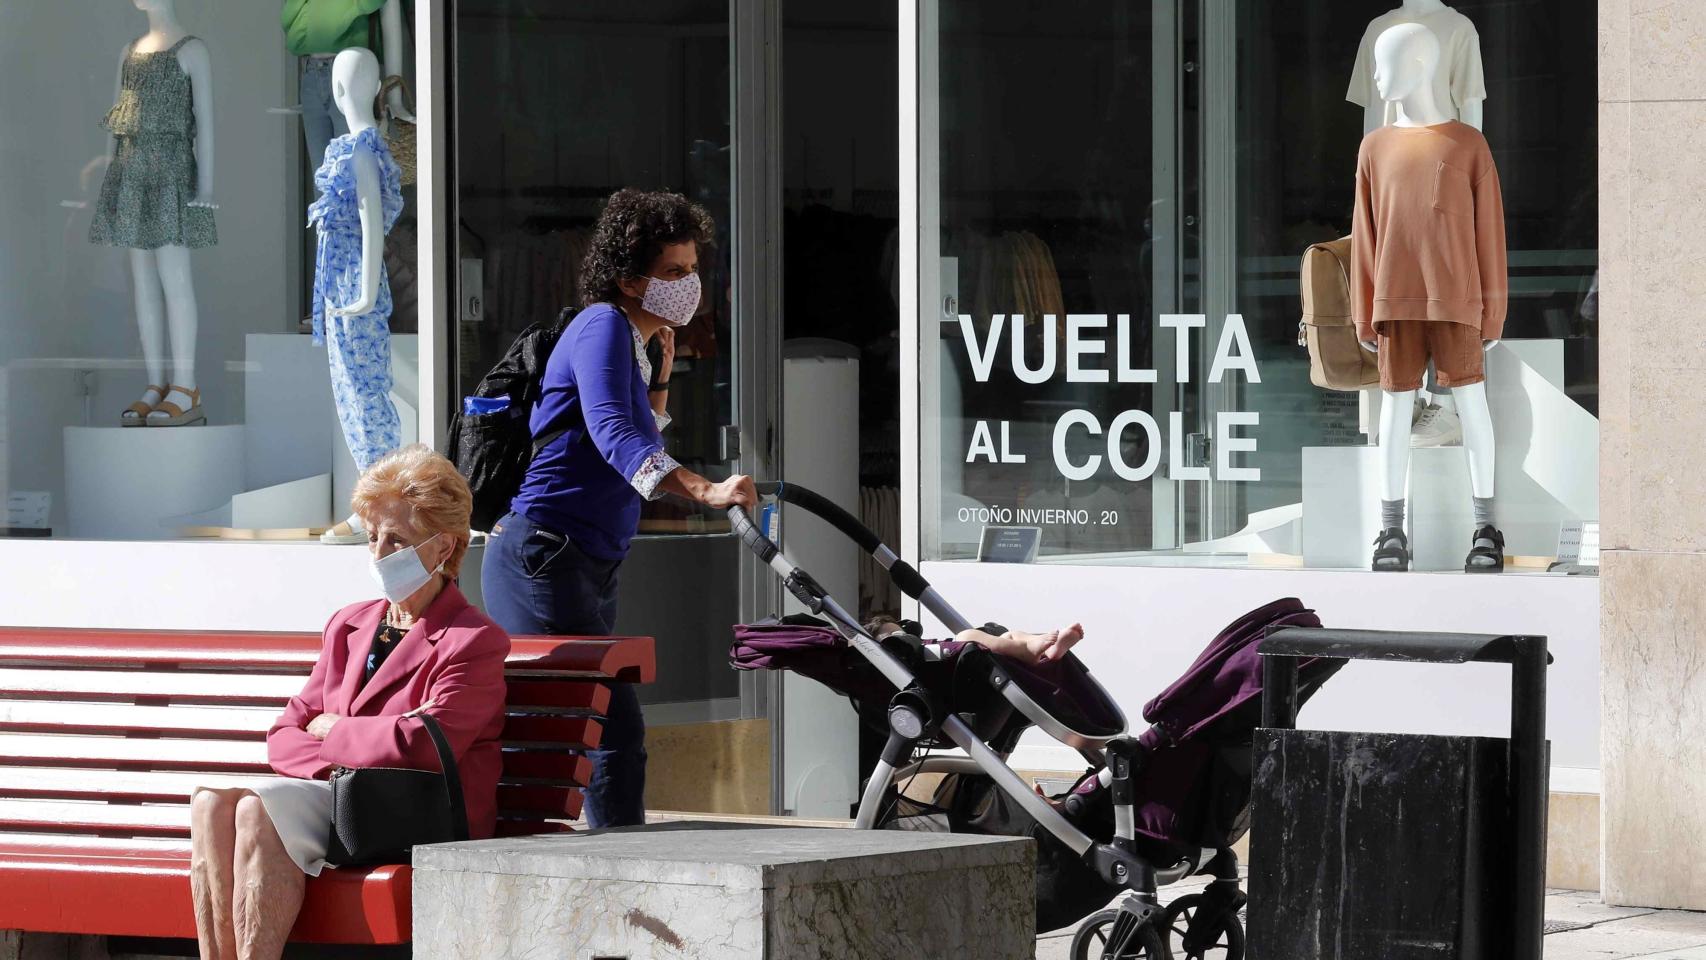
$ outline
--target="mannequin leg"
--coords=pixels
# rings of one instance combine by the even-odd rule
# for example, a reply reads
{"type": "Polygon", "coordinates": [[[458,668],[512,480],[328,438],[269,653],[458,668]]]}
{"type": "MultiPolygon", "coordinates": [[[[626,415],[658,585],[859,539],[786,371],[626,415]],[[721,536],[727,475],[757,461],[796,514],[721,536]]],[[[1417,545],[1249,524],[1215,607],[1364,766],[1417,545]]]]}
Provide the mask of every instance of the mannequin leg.
{"type": "MultiPolygon", "coordinates": [[[[200,405],[195,368],[198,314],[191,269],[190,252],[185,246],[164,246],[156,251],[161,285],[165,295],[166,313],[171,336],[172,368],[168,402],[187,412],[200,405]]],[[[172,419],[172,414],[164,410],[158,410],[149,416],[151,421],[162,422],[172,419]]]]}
{"type": "Polygon", "coordinates": [[[1504,541],[1492,518],[1495,490],[1495,440],[1485,383],[1481,382],[1453,389],[1463,432],[1464,444],[1477,515],[1470,553],[1465,564],[1465,572],[1496,573],[1504,569],[1504,541]]]}
{"type": "Polygon", "coordinates": [[[1381,491],[1384,501],[1406,500],[1413,410],[1417,391],[1385,392],[1382,404],[1380,446],[1382,457],[1381,491]]]}
{"type": "Polygon", "coordinates": [[[1451,389],[1462,425],[1465,449],[1473,494],[1476,498],[1491,499],[1495,494],[1495,440],[1485,382],[1451,389]]]}
{"type": "Polygon", "coordinates": [[[392,385],[388,317],[375,313],[357,317],[327,317],[326,336],[334,400],[346,443],[359,470],[365,471],[371,464],[400,445],[400,419],[390,396],[392,385]]]}
{"type": "MultiPolygon", "coordinates": [[[[155,250],[130,249],[129,256],[133,282],[135,312],[139,331],[147,385],[167,386],[165,355],[166,319],[161,279],[155,250]]],[[[147,388],[141,395],[139,403],[151,409],[163,399],[163,393],[147,388]]],[[[147,415],[142,412],[134,414],[133,423],[147,415]]]]}
{"type": "Polygon", "coordinates": [[[1383,397],[1379,444],[1382,468],[1381,481],[1381,532],[1375,543],[1375,549],[1371,568],[1376,571],[1401,572],[1409,569],[1410,558],[1408,542],[1403,530],[1402,512],[1407,493],[1413,408],[1416,390],[1386,392],[1383,397]]]}

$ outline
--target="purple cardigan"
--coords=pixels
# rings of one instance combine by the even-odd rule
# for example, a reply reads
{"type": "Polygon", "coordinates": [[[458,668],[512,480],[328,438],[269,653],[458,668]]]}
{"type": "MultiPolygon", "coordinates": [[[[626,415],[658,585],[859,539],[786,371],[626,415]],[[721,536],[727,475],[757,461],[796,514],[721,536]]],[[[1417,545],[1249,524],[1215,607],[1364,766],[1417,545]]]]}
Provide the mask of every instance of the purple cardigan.
{"type": "Polygon", "coordinates": [[[542,380],[542,397],[532,412],[530,424],[534,437],[561,429],[566,431],[538,452],[511,507],[538,524],[565,534],[585,553],[604,559],[622,559],[637,529],[643,500],[660,497],[659,482],[678,465],[667,453],[652,412],[636,355],[637,336],[625,315],[612,304],[596,304],[583,310],[566,328],[547,361],[542,380]]]}

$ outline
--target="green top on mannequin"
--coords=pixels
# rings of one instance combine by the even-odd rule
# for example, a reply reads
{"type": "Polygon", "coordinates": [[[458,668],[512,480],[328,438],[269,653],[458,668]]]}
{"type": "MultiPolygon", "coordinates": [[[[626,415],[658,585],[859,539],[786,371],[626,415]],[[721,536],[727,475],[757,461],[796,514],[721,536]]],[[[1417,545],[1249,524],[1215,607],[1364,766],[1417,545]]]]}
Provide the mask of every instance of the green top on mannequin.
{"type": "Polygon", "coordinates": [[[287,48],[293,55],[332,54],[350,47],[368,47],[379,53],[381,37],[369,37],[369,16],[382,8],[386,0],[283,0],[281,22],[286,35],[287,48]]]}

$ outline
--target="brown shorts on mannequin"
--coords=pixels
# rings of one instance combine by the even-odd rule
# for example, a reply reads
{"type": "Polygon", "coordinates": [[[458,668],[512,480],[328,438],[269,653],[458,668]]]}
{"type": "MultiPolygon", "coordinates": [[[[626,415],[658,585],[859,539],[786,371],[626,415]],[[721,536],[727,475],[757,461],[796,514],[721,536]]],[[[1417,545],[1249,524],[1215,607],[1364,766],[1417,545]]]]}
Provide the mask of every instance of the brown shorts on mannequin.
{"type": "Polygon", "coordinates": [[[1429,359],[1435,361],[1435,386],[1446,388],[1466,386],[1485,381],[1483,341],[1478,327],[1448,321],[1428,320],[1387,320],[1378,336],[1378,364],[1381,388],[1388,393],[1415,390],[1422,387],[1429,359]]]}

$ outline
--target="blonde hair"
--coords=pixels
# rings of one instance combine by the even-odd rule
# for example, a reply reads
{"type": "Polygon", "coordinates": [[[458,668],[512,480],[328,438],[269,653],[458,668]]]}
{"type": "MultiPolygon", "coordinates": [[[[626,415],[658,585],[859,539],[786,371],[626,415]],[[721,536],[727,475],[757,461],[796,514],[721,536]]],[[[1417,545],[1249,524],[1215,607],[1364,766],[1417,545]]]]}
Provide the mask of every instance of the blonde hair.
{"type": "Polygon", "coordinates": [[[352,498],[352,511],[372,530],[371,515],[380,502],[395,499],[408,506],[411,525],[424,535],[445,535],[457,538],[457,546],[442,567],[452,580],[457,577],[469,543],[472,494],[466,481],[450,460],[423,444],[413,444],[389,453],[370,466],[357,483],[352,498]]]}

